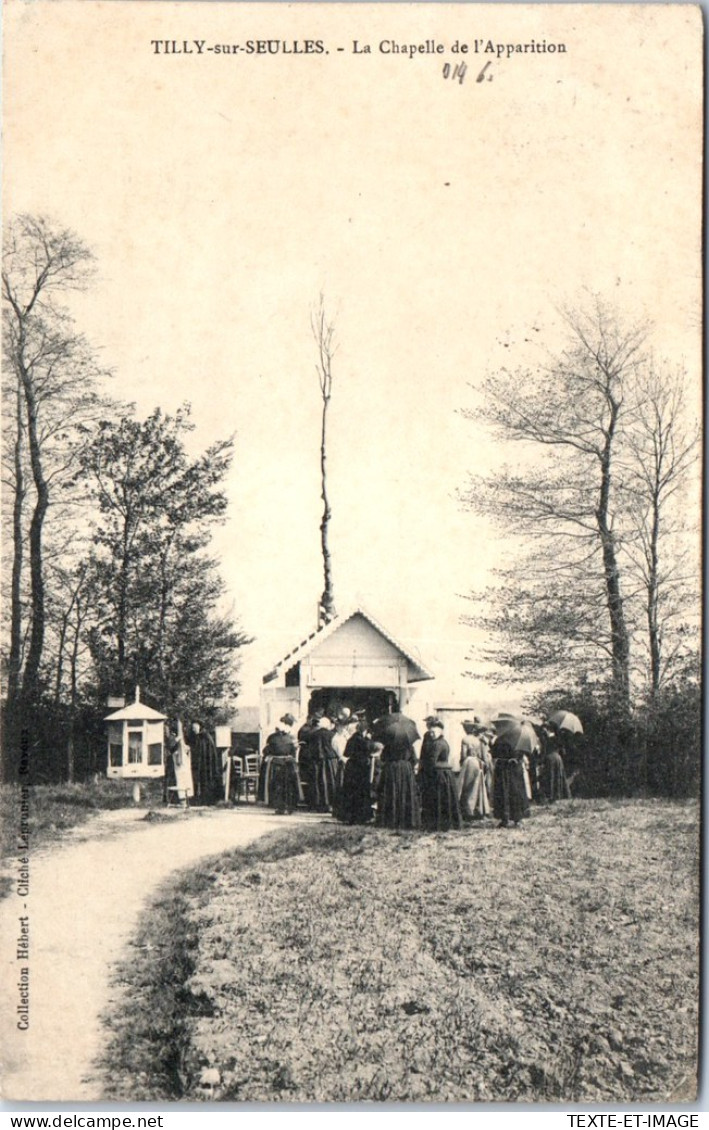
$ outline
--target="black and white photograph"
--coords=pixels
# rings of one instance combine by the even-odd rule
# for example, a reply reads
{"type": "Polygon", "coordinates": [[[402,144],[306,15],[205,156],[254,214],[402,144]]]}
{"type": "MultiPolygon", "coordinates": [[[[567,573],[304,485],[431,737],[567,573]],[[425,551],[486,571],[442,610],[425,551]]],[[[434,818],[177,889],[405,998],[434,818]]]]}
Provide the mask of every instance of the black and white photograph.
{"type": "Polygon", "coordinates": [[[5,1112],[51,1103],[77,1109],[217,1112],[301,1107],[463,1111],[613,1109],[693,1113],[701,1107],[700,948],[702,719],[703,13],[693,4],[300,3],[155,0],[4,0],[2,138],[2,866],[0,870],[0,1081],[5,1112]]]}

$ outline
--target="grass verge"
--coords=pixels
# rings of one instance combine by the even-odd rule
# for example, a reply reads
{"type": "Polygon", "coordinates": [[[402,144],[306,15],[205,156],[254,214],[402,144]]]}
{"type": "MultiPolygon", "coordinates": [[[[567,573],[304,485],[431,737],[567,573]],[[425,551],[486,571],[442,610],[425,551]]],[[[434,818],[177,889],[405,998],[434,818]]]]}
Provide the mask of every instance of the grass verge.
{"type": "MultiPolygon", "coordinates": [[[[61,838],[66,831],[83,823],[99,811],[125,807],[131,805],[131,798],[123,783],[102,779],[86,784],[27,786],[24,792],[29,811],[29,848],[31,852],[61,838]]],[[[17,785],[0,786],[0,857],[5,863],[16,855],[20,836],[23,808],[23,790],[17,785]]],[[[0,877],[0,897],[7,893],[11,880],[6,874],[0,877]]]]}
{"type": "Polygon", "coordinates": [[[324,824],[289,828],[183,875],[160,896],[119,974],[126,987],[105,1063],[106,1099],[211,1099],[271,1102],[417,1101],[422,1102],[528,1101],[589,1102],[688,1101],[696,1089],[698,985],[698,808],[695,803],[578,801],[535,812],[522,831],[498,831],[486,824],[457,834],[416,835],[324,824]]]}

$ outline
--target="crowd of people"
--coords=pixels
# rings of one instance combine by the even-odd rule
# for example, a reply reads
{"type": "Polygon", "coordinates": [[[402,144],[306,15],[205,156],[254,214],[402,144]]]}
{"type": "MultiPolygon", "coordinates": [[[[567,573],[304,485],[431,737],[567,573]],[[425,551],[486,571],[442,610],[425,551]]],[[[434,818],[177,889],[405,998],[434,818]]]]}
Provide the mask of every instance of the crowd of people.
{"type": "MultiPolygon", "coordinates": [[[[458,759],[453,759],[442,720],[434,714],[426,718],[423,738],[415,722],[400,712],[390,712],[370,723],[365,712],[342,707],[332,716],[316,710],[298,730],[294,715],[284,714],[266,741],[260,765],[257,798],[281,815],[301,809],[330,814],[347,824],[364,824],[374,821],[385,828],[442,831],[461,828],[466,823],[495,817],[499,827],[517,826],[530,813],[530,802],[551,803],[571,796],[565,766],[565,734],[551,721],[534,726],[504,715],[486,727],[476,715],[464,721],[458,759]]],[[[196,721],[186,726],[179,721],[166,724],[164,798],[181,804],[210,805],[225,799],[225,761],[210,734],[196,721]]]]}
{"type": "Polygon", "coordinates": [[[291,713],[284,714],[264,746],[257,798],[284,815],[302,807],[318,812],[329,812],[347,824],[364,824],[374,820],[382,827],[442,831],[461,828],[465,823],[495,817],[499,827],[517,826],[530,812],[530,802],[551,803],[571,796],[564,765],[564,734],[550,721],[529,729],[537,738],[525,752],[520,746],[516,719],[500,718],[487,727],[475,716],[463,723],[459,770],[455,770],[443,722],[433,714],[426,719],[422,738],[414,721],[401,713],[390,713],[370,723],[364,711],[354,713],[344,706],[333,718],[318,710],[296,732],[296,720],[291,713]]]}

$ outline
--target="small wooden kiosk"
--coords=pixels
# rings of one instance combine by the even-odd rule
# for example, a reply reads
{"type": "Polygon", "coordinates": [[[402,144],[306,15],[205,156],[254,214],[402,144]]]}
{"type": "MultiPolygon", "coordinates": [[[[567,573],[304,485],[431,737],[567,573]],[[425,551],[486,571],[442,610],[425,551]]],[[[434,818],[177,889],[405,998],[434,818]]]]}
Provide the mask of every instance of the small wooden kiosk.
{"type": "Polygon", "coordinates": [[[164,724],[166,716],[140,702],[140,688],[136,686],[135,701],[105,717],[108,733],[108,756],[107,777],[117,779],[154,779],[164,776],[164,724]]]}

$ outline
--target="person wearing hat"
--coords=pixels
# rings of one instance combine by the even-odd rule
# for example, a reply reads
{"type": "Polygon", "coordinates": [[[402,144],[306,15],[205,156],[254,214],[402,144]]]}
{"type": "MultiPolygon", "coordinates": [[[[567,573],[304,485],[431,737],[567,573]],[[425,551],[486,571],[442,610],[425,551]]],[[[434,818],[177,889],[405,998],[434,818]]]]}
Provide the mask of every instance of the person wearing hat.
{"type": "Polygon", "coordinates": [[[442,727],[440,720],[434,715],[429,715],[424,720],[426,728],[422,742],[418,766],[419,784],[422,774],[431,775],[435,764],[435,758],[433,750],[435,738],[434,731],[434,727],[442,727]]]}
{"type": "Polygon", "coordinates": [[[461,827],[461,819],[455,777],[450,764],[450,748],[443,734],[445,729],[442,722],[437,716],[429,716],[426,720],[427,730],[422,743],[418,774],[418,780],[421,796],[422,827],[431,831],[443,831],[461,827]]]}
{"type": "Polygon", "coordinates": [[[421,739],[415,722],[398,710],[391,710],[374,720],[371,737],[382,745],[379,776],[376,786],[377,806],[376,821],[378,826],[399,830],[421,828],[420,797],[415,773],[416,757],[416,745],[421,739]]]}
{"type": "Polygon", "coordinates": [[[493,744],[491,752],[494,766],[493,783],[493,809],[499,827],[509,827],[510,823],[518,826],[522,818],[529,815],[529,802],[525,785],[523,755],[514,749],[503,728],[493,744]]]}
{"type": "Polygon", "coordinates": [[[334,812],[338,819],[348,824],[364,824],[370,822],[373,816],[372,799],[372,760],[383,748],[382,743],[373,741],[365,714],[357,719],[356,730],[349,738],[345,751],[345,762],[342,783],[334,812]]]}
{"type": "Polygon", "coordinates": [[[178,717],[166,723],[165,734],[166,757],[165,762],[165,803],[168,804],[174,799],[181,807],[186,808],[189,800],[193,795],[194,787],[191,763],[191,750],[185,739],[182,722],[178,717]],[[174,798],[169,795],[174,792],[174,798]]]}
{"type": "Polygon", "coordinates": [[[269,736],[264,751],[264,759],[262,769],[263,782],[259,784],[264,802],[273,806],[277,814],[290,814],[303,799],[303,794],[300,782],[296,757],[297,753],[297,743],[292,731],[296,721],[292,714],[286,713],[279,721],[273,734],[269,736]]]}
{"type": "Polygon", "coordinates": [[[467,822],[490,815],[491,811],[486,778],[486,766],[483,746],[480,735],[483,728],[478,718],[463,721],[464,736],[461,743],[461,768],[458,780],[458,794],[462,819],[467,822]]]}
{"type": "Polygon", "coordinates": [[[336,711],[333,723],[332,746],[337,759],[334,765],[336,781],[333,808],[334,814],[339,802],[339,794],[341,793],[346,765],[346,751],[348,743],[357,728],[357,719],[353,717],[350,709],[345,706],[336,711]]]}
{"type": "Polygon", "coordinates": [[[212,805],[224,799],[223,769],[221,756],[212,737],[198,721],[193,721],[186,739],[190,750],[193,784],[193,801],[195,805],[212,805]]]}
{"type": "Polygon", "coordinates": [[[329,812],[335,802],[337,787],[337,754],[333,746],[333,725],[331,719],[319,710],[314,716],[315,725],[309,732],[306,745],[303,751],[305,764],[307,765],[307,781],[308,806],[314,811],[329,812]]]}
{"type": "Polygon", "coordinates": [[[312,771],[310,743],[311,736],[318,724],[318,720],[323,712],[311,711],[297,733],[298,752],[297,756],[299,772],[299,776],[304,794],[304,800],[307,807],[312,808],[310,793],[313,775],[312,771]]]}
{"type": "Polygon", "coordinates": [[[344,767],[345,759],[345,751],[349,740],[356,728],[357,719],[352,717],[351,712],[348,707],[344,707],[337,712],[334,721],[334,726],[332,744],[341,767],[344,767]]]}

